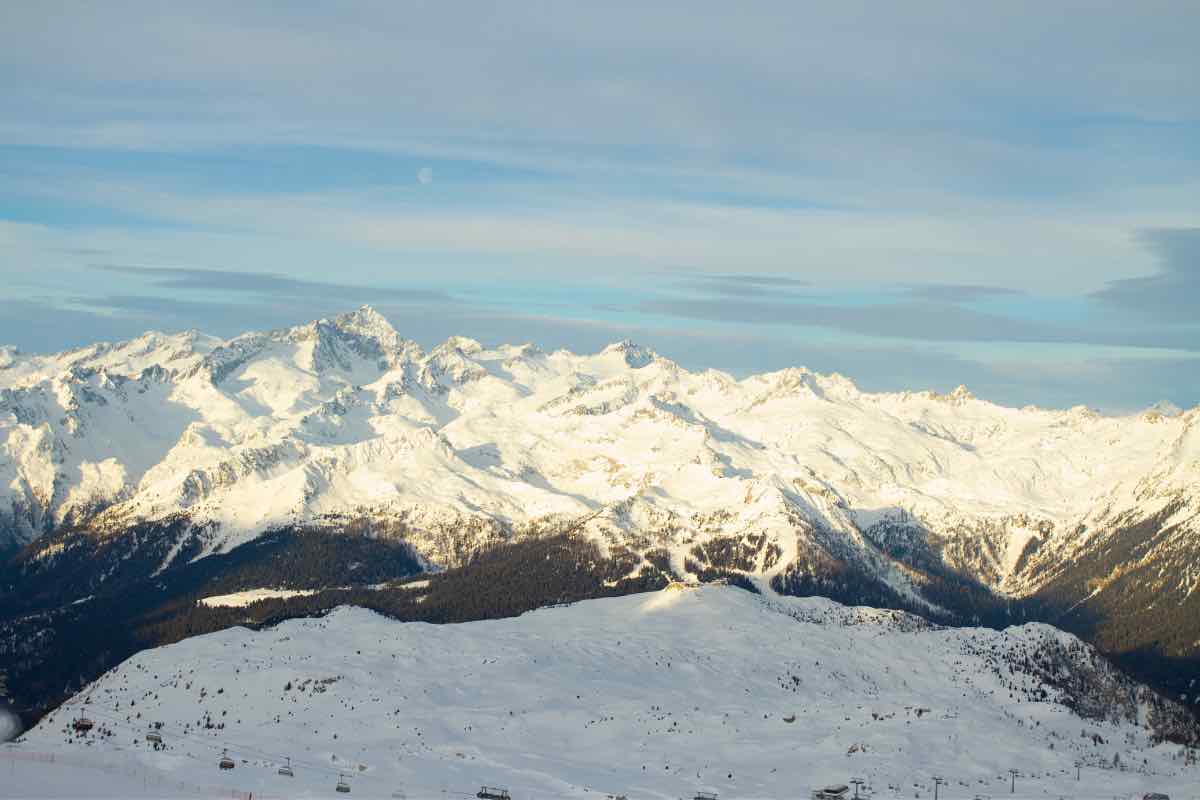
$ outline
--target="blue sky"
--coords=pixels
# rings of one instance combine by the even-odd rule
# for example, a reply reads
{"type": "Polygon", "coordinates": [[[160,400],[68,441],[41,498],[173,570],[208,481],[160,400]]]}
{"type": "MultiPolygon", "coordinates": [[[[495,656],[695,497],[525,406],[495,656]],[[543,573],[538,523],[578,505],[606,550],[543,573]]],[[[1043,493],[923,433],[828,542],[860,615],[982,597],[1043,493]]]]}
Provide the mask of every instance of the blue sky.
{"type": "Polygon", "coordinates": [[[6,7],[0,50],[0,342],[42,352],[157,329],[199,328],[220,335],[310,320],[370,302],[408,336],[429,345],[452,334],[586,350],[629,336],[693,367],[714,366],[740,374],[794,365],[843,372],[868,389],[951,388],[961,383],[998,402],[1129,410],[1166,398],[1185,408],[1200,403],[1200,72],[1196,3],[749,3],[510,3],[201,4],[43,2],[6,7]]]}

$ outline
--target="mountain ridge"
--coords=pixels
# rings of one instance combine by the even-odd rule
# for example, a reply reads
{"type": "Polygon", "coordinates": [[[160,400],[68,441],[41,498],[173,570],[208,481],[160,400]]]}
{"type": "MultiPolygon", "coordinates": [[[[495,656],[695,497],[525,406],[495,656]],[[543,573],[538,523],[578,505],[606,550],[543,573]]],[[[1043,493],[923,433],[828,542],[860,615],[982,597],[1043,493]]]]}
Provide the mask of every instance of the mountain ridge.
{"type": "MultiPolygon", "coordinates": [[[[222,341],[196,332],[147,335],[50,356],[12,357],[0,373],[0,507],[9,545],[24,545],[49,530],[79,523],[110,530],[182,513],[220,532],[210,549],[219,552],[275,526],[364,514],[402,519],[412,530],[470,523],[513,528],[579,521],[598,538],[666,535],[685,574],[683,542],[721,533],[769,530],[774,544],[790,553],[793,532],[806,528],[834,531],[851,550],[886,549],[911,536],[937,539],[944,562],[1001,594],[1026,595],[1045,582],[1065,555],[1091,547],[1097,532],[1118,520],[1132,525],[1175,503],[1177,521],[1190,531],[1200,528],[1200,407],[1172,415],[1157,407],[1128,416],[1103,416],[1089,409],[1007,408],[975,398],[969,390],[868,393],[846,378],[791,367],[738,380],[715,369],[695,373],[631,341],[613,343],[596,354],[546,353],[530,345],[485,346],[457,336],[426,352],[367,306],[333,318],[222,341]]],[[[757,569],[768,583],[788,565],[761,566],[757,569]]],[[[445,553],[422,552],[436,564],[445,553]]]]}
{"type": "Polygon", "coordinates": [[[26,563],[52,564],[61,548],[127,536],[135,550],[147,535],[169,535],[153,574],[176,561],[227,552],[269,531],[299,525],[338,529],[364,519],[404,540],[434,569],[463,564],[482,549],[540,534],[572,532],[684,579],[730,576],[785,593],[821,593],[973,619],[1016,598],[1053,597],[1054,614],[1076,608],[1187,609],[1200,591],[1200,407],[1177,413],[1160,405],[1137,414],[1107,417],[1089,409],[1008,408],[974,397],[969,390],[867,393],[844,376],[791,368],[739,379],[718,370],[690,371],[649,349],[623,340],[590,355],[453,338],[427,351],[403,336],[377,311],[367,306],[343,315],[224,341],[198,333],[156,334],[44,356],[9,355],[0,372],[0,537],[29,551],[26,563]],[[1143,575],[1144,590],[1128,585],[1131,574],[1143,575]]]}

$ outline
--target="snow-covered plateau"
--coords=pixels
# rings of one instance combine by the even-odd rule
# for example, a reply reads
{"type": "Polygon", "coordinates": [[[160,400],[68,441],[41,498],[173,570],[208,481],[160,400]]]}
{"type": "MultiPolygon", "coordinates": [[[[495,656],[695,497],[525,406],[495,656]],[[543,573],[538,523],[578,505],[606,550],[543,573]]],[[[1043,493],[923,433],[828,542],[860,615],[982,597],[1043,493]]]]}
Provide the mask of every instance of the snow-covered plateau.
{"type": "MultiPolygon", "coordinates": [[[[480,547],[536,531],[567,530],[640,550],[664,549],[680,578],[707,562],[769,581],[822,560],[856,564],[903,596],[919,596],[925,562],[968,576],[1001,595],[1028,596],[1085,555],[1103,551],[1113,534],[1152,521],[1155,531],[1133,560],[1164,565],[1151,577],[1160,596],[1189,597],[1200,585],[1200,411],[1159,407],[1131,416],[1104,416],[1087,409],[1004,408],[974,397],[967,391],[866,394],[845,377],[792,369],[738,379],[717,370],[694,372],[628,341],[591,355],[541,351],[533,345],[488,347],[455,337],[428,352],[400,336],[380,314],[366,307],[330,320],[223,341],[197,333],[160,334],[48,356],[23,355],[9,348],[0,364],[0,546],[24,544],[65,525],[103,532],[124,529],[136,522],[185,518],[202,543],[186,548],[189,560],[229,549],[275,527],[300,523],[337,524],[360,518],[391,521],[431,566],[452,566],[480,547]],[[720,563],[704,546],[719,543],[720,563]]],[[[1106,563],[1085,591],[1100,591],[1117,576],[1106,563]]]]}
{"type": "Polygon", "coordinates": [[[1180,711],[1129,682],[1076,638],[1039,623],[995,630],[937,627],[902,612],[847,607],[819,598],[773,598],[723,586],[674,586],[661,591],[542,609],[509,619],[449,625],[396,622],[362,609],[343,607],[323,618],[295,620],[255,632],[239,627],[142,652],[105,674],[13,744],[0,748],[0,779],[5,797],[331,797],[340,778],[355,797],[470,798],[482,785],[506,787],[514,798],[692,798],[697,791],[717,792],[721,799],[807,797],[812,788],[862,779],[873,797],[933,797],[935,776],[945,780],[940,797],[1107,798],[1160,790],[1178,799],[1200,795],[1200,772],[1178,745],[1155,743],[1149,729],[1156,717],[1180,711]],[[83,736],[71,728],[83,716],[96,726],[83,736]],[[232,758],[233,770],[217,769],[223,753],[232,758]]]}

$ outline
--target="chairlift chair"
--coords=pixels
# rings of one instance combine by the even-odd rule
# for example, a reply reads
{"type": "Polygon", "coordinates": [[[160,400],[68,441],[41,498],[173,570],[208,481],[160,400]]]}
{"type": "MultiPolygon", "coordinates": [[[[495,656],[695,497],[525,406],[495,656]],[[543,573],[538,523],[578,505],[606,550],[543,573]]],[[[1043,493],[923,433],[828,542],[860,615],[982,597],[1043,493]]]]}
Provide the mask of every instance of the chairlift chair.
{"type": "Polygon", "coordinates": [[[223,750],[222,756],[218,765],[221,770],[229,770],[235,768],[235,761],[227,755],[227,750],[223,750]]]}
{"type": "Polygon", "coordinates": [[[162,744],[163,740],[161,735],[156,732],[150,732],[145,737],[148,742],[155,744],[162,744]]]}
{"type": "Polygon", "coordinates": [[[91,730],[94,726],[93,722],[90,718],[82,717],[75,720],[72,726],[75,731],[81,733],[85,733],[91,730]]]}
{"type": "Polygon", "coordinates": [[[290,765],[290,757],[287,757],[287,763],[279,767],[278,774],[282,776],[294,777],[294,773],[290,765]]]}
{"type": "Polygon", "coordinates": [[[483,786],[475,796],[481,800],[511,800],[508,790],[503,788],[483,786]]]}
{"type": "Polygon", "coordinates": [[[714,792],[697,791],[694,800],[718,800],[718,795],[714,792]]]}
{"type": "Polygon", "coordinates": [[[814,791],[812,796],[816,800],[844,800],[849,790],[849,786],[842,784],[832,786],[828,786],[814,791]]]}
{"type": "Polygon", "coordinates": [[[344,775],[339,774],[339,779],[335,788],[338,793],[351,793],[351,788],[344,775]]]}

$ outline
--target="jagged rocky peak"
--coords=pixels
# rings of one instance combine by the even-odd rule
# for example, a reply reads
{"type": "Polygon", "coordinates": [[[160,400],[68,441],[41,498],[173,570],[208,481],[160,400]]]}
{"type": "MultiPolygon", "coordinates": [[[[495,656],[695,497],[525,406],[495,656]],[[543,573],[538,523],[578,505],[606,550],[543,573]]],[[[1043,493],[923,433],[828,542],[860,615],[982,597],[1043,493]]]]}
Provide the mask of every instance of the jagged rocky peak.
{"type": "MultiPolygon", "coordinates": [[[[948,541],[945,552],[981,553],[983,578],[1003,581],[1075,545],[1059,533],[1024,559],[1029,532],[1002,523],[1002,516],[1016,512],[1055,522],[1055,531],[1073,531],[1093,508],[1090,497],[1113,497],[1113,513],[1142,514],[1140,481],[1170,474],[1170,488],[1194,498],[1200,409],[1150,426],[1136,416],[1081,421],[1068,412],[1016,411],[973,399],[963,387],[947,395],[862,393],[846,378],[794,368],[738,380],[718,371],[691,373],[647,348],[624,340],[589,356],[560,351],[546,357],[530,346],[485,348],[473,339],[453,337],[427,354],[400,336],[381,314],[367,306],[301,326],[240,336],[186,362],[128,355],[160,344],[204,350],[212,340],[188,334],[142,336],[122,358],[144,382],[123,384],[111,358],[50,361],[0,371],[0,397],[9,425],[0,427],[0,524],[42,533],[41,521],[105,502],[146,517],[186,511],[199,524],[214,523],[232,537],[252,537],[273,524],[354,508],[520,524],[549,515],[584,515],[634,494],[653,498],[657,509],[685,519],[744,507],[747,481],[784,486],[813,507],[789,508],[772,522],[771,540],[792,547],[796,524],[853,537],[842,508],[854,510],[868,523],[895,508],[948,541]],[[246,451],[276,447],[282,456],[267,473],[241,472],[212,489],[204,504],[181,505],[167,489],[192,471],[216,474],[246,451]],[[462,459],[444,459],[403,444],[411,427],[442,429],[462,459]],[[72,444],[60,464],[38,449],[38,425],[72,444]],[[197,421],[221,434],[211,442],[184,435],[197,421]],[[322,479],[297,496],[280,491],[280,485],[305,486],[313,473],[322,479]],[[320,447],[289,447],[317,436],[320,447]]],[[[669,528],[644,527],[630,535],[656,536],[669,528]]]]}
{"type": "Polygon", "coordinates": [[[194,328],[180,333],[169,334],[158,331],[148,331],[136,338],[119,345],[114,348],[127,351],[131,354],[145,354],[162,348],[179,349],[188,349],[195,345],[201,338],[201,334],[194,328]]]}
{"type": "Polygon", "coordinates": [[[485,348],[480,342],[469,337],[461,336],[452,336],[436,349],[435,352],[456,352],[466,355],[474,355],[483,352],[485,348]]]}
{"type": "Polygon", "coordinates": [[[804,390],[819,396],[823,396],[822,388],[817,374],[804,367],[790,367],[767,375],[779,389],[804,390]]]}
{"type": "Polygon", "coordinates": [[[313,342],[310,367],[318,372],[330,369],[349,369],[351,355],[375,361],[381,370],[396,366],[407,358],[420,358],[421,350],[415,343],[400,336],[387,319],[372,307],[365,305],[356,310],[331,318],[324,318],[302,325],[273,332],[270,336],[271,340],[293,342],[313,342]]]}
{"type": "Polygon", "coordinates": [[[333,319],[332,323],[338,330],[375,341],[385,348],[402,348],[410,342],[401,337],[387,319],[370,305],[364,305],[357,310],[339,315],[333,319]]]}
{"type": "Polygon", "coordinates": [[[973,399],[975,399],[974,396],[966,386],[960,383],[947,397],[956,403],[961,404],[973,399]]]}
{"type": "Polygon", "coordinates": [[[506,347],[506,351],[510,357],[533,357],[545,354],[536,344],[530,343],[525,343],[518,345],[510,345],[506,347]]]}
{"type": "Polygon", "coordinates": [[[837,372],[833,372],[826,375],[817,375],[818,379],[827,391],[833,391],[842,396],[854,396],[861,393],[856,383],[848,377],[837,372]]]}
{"type": "Polygon", "coordinates": [[[647,366],[660,357],[653,349],[639,345],[628,339],[608,345],[601,351],[601,355],[620,355],[628,366],[637,369],[647,366]]]}
{"type": "Polygon", "coordinates": [[[0,368],[5,370],[4,380],[8,386],[29,385],[55,379],[65,373],[72,372],[77,376],[95,374],[103,372],[111,376],[135,379],[149,368],[158,366],[175,373],[187,371],[219,344],[219,340],[193,331],[172,334],[151,331],[133,339],[116,342],[103,342],[47,355],[35,355],[22,353],[14,347],[0,347],[0,368]]]}
{"type": "Polygon", "coordinates": [[[303,340],[322,336],[374,342],[382,348],[401,346],[406,342],[383,315],[370,306],[365,305],[356,310],[341,314],[331,318],[323,318],[277,332],[283,337],[295,340],[303,340]]]}
{"type": "Polygon", "coordinates": [[[1157,402],[1146,409],[1143,413],[1143,417],[1152,421],[1156,419],[1167,418],[1173,418],[1182,416],[1184,412],[1180,407],[1169,401],[1164,399],[1157,402]]]}
{"type": "Polygon", "coordinates": [[[437,384],[447,388],[452,385],[459,385],[480,379],[488,375],[487,370],[475,362],[472,357],[485,351],[483,345],[477,341],[468,337],[454,336],[431,351],[422,370],[424,382],[431,386],[437,384]]]}
{"type": "Polygon", "coordinates": [[[839,374],[823,375],[814,372],[804,367],[789,367],[784,369],[752,377],[747,380],[746,385],[761,393],[755,399],[755,404],[796,396],[807,396],[825,400],[846,400],[855,398],[860,394],[857,386],[850,380],[839,374]]]}

